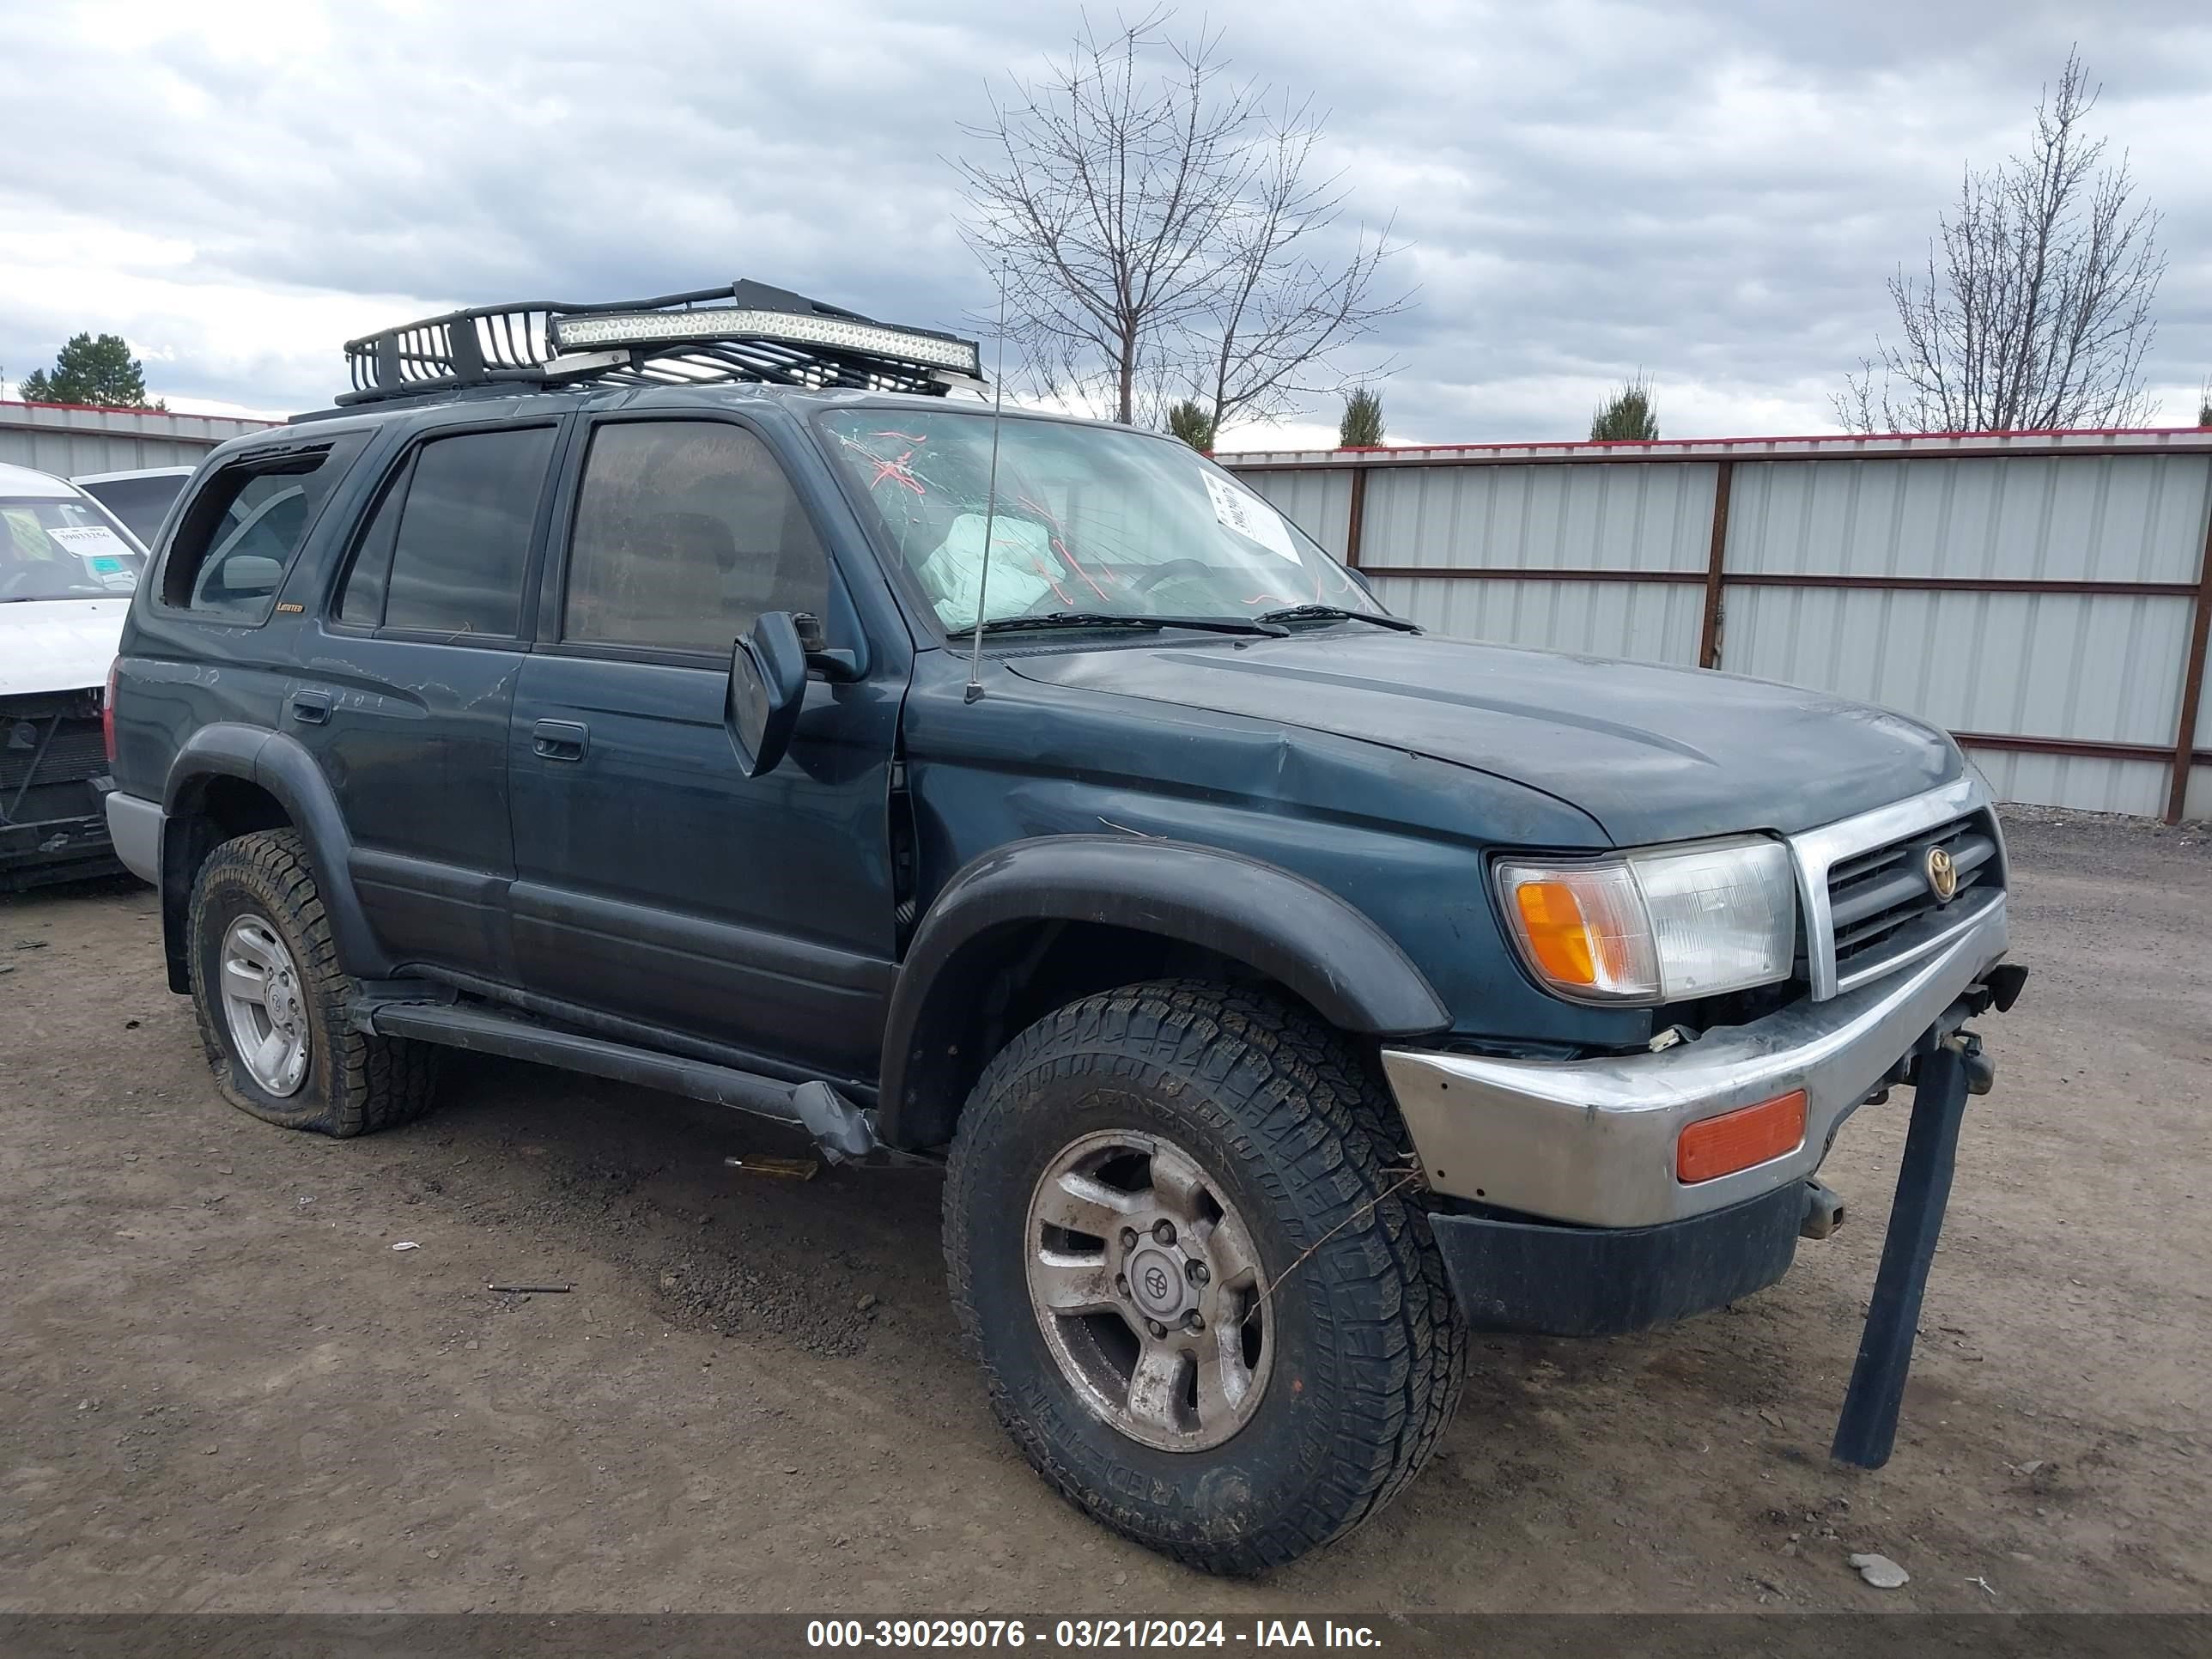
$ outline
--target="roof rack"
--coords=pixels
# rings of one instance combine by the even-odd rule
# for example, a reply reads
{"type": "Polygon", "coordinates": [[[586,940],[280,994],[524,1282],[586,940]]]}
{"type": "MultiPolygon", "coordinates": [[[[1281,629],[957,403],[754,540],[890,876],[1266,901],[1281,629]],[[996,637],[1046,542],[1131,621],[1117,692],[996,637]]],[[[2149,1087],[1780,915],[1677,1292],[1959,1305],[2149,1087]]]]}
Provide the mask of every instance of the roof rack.
{"type": "Polygon", "coordinates": [[[462,310],[397,326],[345,343],[352,389],[337,398],[339,405],[362,404],[489,386],[523,391],[587,383],[596,386],[683,386],[741,381],[945,395],[953,385],[981,385],[979,347],[949,333],[888,325],[765,284],[739,279],[724,287],[640,300],[591,304],[530,301],[462,310]]]}

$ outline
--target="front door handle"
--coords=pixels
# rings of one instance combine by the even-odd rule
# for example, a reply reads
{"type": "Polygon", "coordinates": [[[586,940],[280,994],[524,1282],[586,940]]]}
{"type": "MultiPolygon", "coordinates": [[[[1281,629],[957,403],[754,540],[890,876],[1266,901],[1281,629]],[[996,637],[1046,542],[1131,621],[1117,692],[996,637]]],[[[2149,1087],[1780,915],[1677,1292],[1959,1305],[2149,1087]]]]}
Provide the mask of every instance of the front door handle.
{"type": "Polygon", "coordinates": [[[588,744],[588,727],[581,722],[549,719],[538,720],[533,726],[533,749],[539,757],[553,761],[578,762],[585,757],[588,744]]]}
{"type": "Polygon", "coordinates": [[[334,701],[330,691],[319,689],[296,690],[290,698],[292,711],[296,720],[303,724],[319,725],[327,722],[334,701]]]}

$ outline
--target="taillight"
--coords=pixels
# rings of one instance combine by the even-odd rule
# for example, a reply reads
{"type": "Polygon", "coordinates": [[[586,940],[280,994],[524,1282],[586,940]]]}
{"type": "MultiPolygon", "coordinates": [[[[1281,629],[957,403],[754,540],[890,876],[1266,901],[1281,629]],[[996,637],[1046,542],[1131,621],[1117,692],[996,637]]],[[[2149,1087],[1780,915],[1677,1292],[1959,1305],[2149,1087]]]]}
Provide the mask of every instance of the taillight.
{"type": "Polygon", "coordinates": [[[112,664],[102,702],[101,718],[103,738],[107,763],[112,774],[117,757],[117,743],[115,724],[115,705],[120,659],[118,656],[112,664]]]}

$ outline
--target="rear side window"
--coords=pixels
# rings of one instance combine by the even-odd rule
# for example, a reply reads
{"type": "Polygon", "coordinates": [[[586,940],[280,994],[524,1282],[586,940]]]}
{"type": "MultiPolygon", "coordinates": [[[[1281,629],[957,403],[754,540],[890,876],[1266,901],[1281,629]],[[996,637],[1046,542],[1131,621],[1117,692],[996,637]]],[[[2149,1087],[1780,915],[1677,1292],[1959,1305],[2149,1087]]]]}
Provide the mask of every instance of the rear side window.
{"type": "Polygon", "coordinates": [[[337,620],[352,625],[507,638],[519,633],[523,578],[555,441],[553,427],[463,434],[421,444],[389,484],[368,522],[337,605],[337,620]]]}
{"type": "Polygon", "coordinates": [[[828,595],[829,562],[789,481],[761,438],[744,428],[709,422],[636,422],[603,425],[594,434],[580,488],[569,557],[562,637],[567,641],[726,655],[761,613],[778,611],[823,614],[828,595]]]}
{"type": "Polygon", "coordinates": [[[364,442],[361,434],[348,434],[339,441],[264,457],[248,457],[223,467],[208,479],[184,512],[164,566],[161,597],[165,605],[251,622],[264,618],[324,495],[364,442]]]}

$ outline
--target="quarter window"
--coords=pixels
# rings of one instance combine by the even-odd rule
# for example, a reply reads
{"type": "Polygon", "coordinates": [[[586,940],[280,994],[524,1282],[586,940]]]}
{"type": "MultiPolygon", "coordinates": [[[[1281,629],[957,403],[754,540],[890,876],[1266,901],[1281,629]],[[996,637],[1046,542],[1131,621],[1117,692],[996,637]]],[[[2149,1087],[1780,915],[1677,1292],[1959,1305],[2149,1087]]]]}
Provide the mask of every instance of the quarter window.
{"type": "Polygon", "coordinates": [[[191,501],[179,523],[163,574],[161,599],[168,605],[199,612],[258,620],[265,616],[323,496],[362,444],[355,434],[339,443],[239,461],[216,472],[191,501]]]}
{"type": "Polygon", "coordinates": [[[793,488],[763,440],[744,428],[710,422],[642,422],[605,424],[593,436],[580,489],[569,558],[562,638],[573,641],[725,654],[760,615],[777,610],[823,615],[829,589],[828,560],[793,488]]]}

